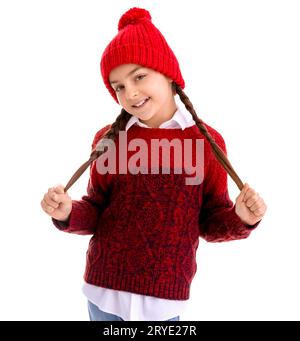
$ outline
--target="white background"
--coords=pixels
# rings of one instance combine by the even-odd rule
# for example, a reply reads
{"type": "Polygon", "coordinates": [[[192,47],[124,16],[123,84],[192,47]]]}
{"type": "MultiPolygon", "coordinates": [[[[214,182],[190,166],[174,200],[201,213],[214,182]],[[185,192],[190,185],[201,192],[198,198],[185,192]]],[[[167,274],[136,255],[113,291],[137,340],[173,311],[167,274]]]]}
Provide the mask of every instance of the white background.
{"type": "MultiPolygon", "coordinates": [[[[230,161],[242,179],[259,192],[268,205],[268,212],[257,230],[246,240],[215,244],[201,240],[197,255],[198,270],[192,284],[190,307],[180,320],[300,320],[299,232],[299,132],[300,48],[299,43],[300,21],[299,1],[275,0],[144,1],[115,0],[107,1],[69,1],[65,0],[37,1],[0,1],[0,108],[1,168],[0,303],[0,320],[88,320],[86,301],[81,291],[87,246],[90,237],[73,235],[58,231],[40,207],[40,201],[48,188],[58,183],[65,184],[73,173],[89,156],[91,142],[96,131],[115,120],[121,109],[114,101],[104,86],[100,73],[99,63],[103,50],[116,33],[119,18],[129,8],[135,6],[144,7],[150,11],[154,23],[161,31],[178,58],[186,84],[186,92],[195,106],[198,116],[221,133],[226,141],[230,161]]],[[[87,172],[69,191],[73,199],[80,199],[85,192],[88,178],[87,172]]],[[[234,201],[239,191],[229,178],[230,196],[234,201]]]]}

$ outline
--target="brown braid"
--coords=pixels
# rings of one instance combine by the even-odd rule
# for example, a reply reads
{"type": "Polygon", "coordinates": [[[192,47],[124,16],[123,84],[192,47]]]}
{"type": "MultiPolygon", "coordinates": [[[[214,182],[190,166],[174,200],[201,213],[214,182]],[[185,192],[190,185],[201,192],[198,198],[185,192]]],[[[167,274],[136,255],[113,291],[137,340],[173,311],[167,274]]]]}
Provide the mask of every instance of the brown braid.
{"type": "MultiPolygon", "coordinates": [[[[215,155],[217,159],[231,177],[241,191],[243,187],[243,184],[241,180],[234,170],[229,161],[224,153],[212,137],[208,132],[205,126],[203,121],[199,119],[194,109],[192,104],[187,96],[181,88],[177,84],[173,82],[172,84],[173,92],[178,94],[181,100],[187,109],[191,114],[196,124],[200,131],[206,138],[210,144],[215,155]]],[[[131,115],[122,108],[121,112],[114,123],[112,124],[110,129],[101,137],[114,140],[118,134],[120,130],[125,130],[126,125],[131,116],[131,115]]],[[[87,161],[76,171],[67,184],[64,189],[64,193],[73,185],[89,166],[91,163],[104,153],[104,151],[100,151],[95,148],[91,153],[89,160],[87,161]]]]}
{"type": "Polygon", "coordinates": [[[217,159],[236,184],[241,191],[243,187],[243,183],[239,177],[234,170],[228,159],[225,154],[217,144],[213,138],[209,133],[206,128],[203,121],[198,117],[195,111],[191,102],[180,86],[179,87],[174,81],[172,84],[173,88],[179,96],[186,108],[191,114],[196,124],[200,131],[206,138],[210,144],[212,148],[213,152],[217,159]]]}
{"type": "MultiPolygon", "coordinates": [[[[107,139],[115,140],[116,137],[121,130],[125,130],[126,125],[131,116],[128,112],[123,109],[122,108],[121,112],[114,122],[111,126],[111,128],[107,131],[105,133],[102,138],[102,139],[106,138],[107,139]]],[[[68,182],[64,189],[64,192],[68,192],[67,191],[79,178],[90,165],[90,164],[104,153],[104,151],[99,151],[96,146],[96,148],[91,152],[89,160],[84,163],[80,167],[74,174],[68,182]]]]}

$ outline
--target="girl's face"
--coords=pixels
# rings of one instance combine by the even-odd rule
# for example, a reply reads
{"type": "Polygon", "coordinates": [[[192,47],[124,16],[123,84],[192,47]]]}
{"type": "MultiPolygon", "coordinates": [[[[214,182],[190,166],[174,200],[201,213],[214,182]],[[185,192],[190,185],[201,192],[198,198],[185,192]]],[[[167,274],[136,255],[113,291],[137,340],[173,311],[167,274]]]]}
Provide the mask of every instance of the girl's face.
{"type": "Polygon", "coordinates": [[[135,64],[122,64],[112,70],[109,76],[110,83],[115,92],[121,106],[130,114],[140,119],[140,121],[153,128],[158,128],[160,124],[172,118],[172,117],[177,109],[172,88],[172,80],[164,75],[151,69],[135,64]]]}

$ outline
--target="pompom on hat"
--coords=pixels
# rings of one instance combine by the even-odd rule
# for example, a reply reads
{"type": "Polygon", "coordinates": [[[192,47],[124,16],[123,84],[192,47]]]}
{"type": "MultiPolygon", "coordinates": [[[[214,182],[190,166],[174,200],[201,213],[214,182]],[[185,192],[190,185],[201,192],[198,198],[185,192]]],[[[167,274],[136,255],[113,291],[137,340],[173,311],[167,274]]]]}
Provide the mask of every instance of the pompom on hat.
{"type": "Polygon", "coordinates": [[[118,25],[118,33],[108,45],[105,49],[102,55],[100,64],[101,72],[105,85],[116,102],[119,103],[115,92],[109,82],[109,75],[112,69],[122,64],[132,63],[141,65],[152,69],[161,73],[170,78],[175,82],[184,90],[185,85],[177,59],[161,33],[152,23],[150,13],[144,9],[135,7],[130,9],[121,16],[118,25]]]}

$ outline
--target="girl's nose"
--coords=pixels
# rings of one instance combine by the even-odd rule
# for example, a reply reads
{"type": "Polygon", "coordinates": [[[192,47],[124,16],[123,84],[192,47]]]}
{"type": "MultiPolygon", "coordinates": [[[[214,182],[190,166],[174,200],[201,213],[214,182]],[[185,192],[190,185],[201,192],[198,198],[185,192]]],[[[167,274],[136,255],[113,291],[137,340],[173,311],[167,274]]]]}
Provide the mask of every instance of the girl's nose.
{"type": "Polygon", "coordinates": [[[138,92],[139,93],[137,88],[132,86],[133,87],[128,87],[126,92],[126,96],[127,100],[131,100],[136,98],[138,96],[138,92]]]}

